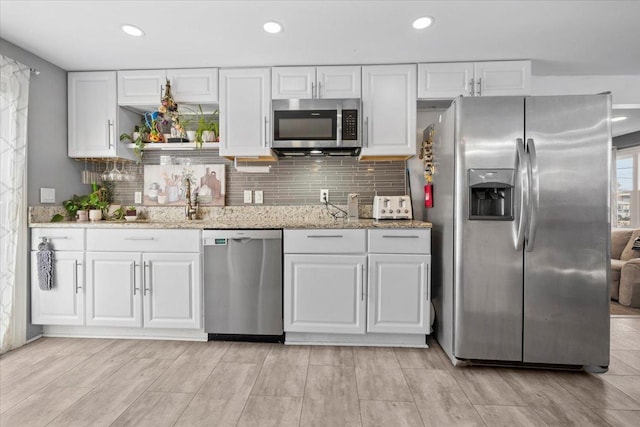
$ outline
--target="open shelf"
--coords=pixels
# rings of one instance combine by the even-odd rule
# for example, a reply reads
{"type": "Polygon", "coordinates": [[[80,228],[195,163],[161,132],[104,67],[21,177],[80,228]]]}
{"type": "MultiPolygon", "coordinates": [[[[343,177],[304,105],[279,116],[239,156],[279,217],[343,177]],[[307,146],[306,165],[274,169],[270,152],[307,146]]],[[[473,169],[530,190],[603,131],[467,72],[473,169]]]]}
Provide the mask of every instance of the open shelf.
{"type": "MultiPolygon", "coordinates": [[[[195,142],[177,143],[170,143],[159,142],[155,143],[146,143],[143,150],[167,150],[165,151],[174,150],[194,150],[198,149],[195,142]]],[[[206,150],[217,150],[220,146],[220,142],[204,142],[199,149],[206,150]]],[[[127,147],[131,148],[135,148],[135,144],[131,143],[127,143],[127,147]]]]}

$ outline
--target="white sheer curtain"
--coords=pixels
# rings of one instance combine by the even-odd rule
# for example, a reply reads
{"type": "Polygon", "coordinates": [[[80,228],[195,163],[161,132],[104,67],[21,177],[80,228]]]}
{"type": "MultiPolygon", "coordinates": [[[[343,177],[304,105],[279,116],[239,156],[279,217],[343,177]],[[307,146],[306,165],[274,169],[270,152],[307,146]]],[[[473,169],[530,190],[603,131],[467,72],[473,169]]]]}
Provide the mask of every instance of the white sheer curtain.
{"type": "Polygon", "coordinates": [[[25,239],[26,233],[26,161],[27,121],[30,68],[12,59],[0,55],[0,231],[0,354],[23,344],[25,331],[16,326],[24,324],[24,320],[17,318],[17,314],[24,315],[24,310],[16,305],[16,296],[20,295],[18,304],[26,304],[26,279],[24,275],[24,256],[18,248],[26,247],[20,239],[25,239]]]}

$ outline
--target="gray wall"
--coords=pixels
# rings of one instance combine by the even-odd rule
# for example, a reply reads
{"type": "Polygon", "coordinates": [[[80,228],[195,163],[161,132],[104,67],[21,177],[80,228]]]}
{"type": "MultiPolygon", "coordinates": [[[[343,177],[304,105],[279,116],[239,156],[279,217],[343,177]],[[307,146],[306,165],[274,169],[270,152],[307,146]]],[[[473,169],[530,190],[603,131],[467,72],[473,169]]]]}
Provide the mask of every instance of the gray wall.
{"type": "Polygon", "coordinates": [[[28,170],[27,193],[28,205],[40,205],[39,192],[40,187],[56,188],[56,206],[76,193],[86,193],[89,187],[80,183],[80,175],[83,165],[67,157],[67,72],[60,68],[0,38],[0,54],[11,58],[40,71],[39,75],[31,74],[29,93],[27,164],[28,170]]]}

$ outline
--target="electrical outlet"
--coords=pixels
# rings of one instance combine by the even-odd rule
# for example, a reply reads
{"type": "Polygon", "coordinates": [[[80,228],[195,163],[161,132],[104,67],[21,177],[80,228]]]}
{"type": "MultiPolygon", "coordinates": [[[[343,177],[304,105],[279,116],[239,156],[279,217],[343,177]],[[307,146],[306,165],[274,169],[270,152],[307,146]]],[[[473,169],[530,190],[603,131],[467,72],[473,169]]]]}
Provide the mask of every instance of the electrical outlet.
{"type": "Polygon", "coordinates": [[[141,204],[142,202],[142,193],[143,192],[138,191],[134,192],[134,203],[137,204],[141,204]]]}
{"type": "Polygon", "coordinates": [[[263,191],[261,190],[256,190],[254,193],[254,203],[257,204],[263,204],[263,191]]]}
{"type": "Polygon", "coordinates": [[[247,204],[251,204],[252,202],[252,191],[250,190],[244,190],[244,203],[247,204]]]}
{"type": "Polygon", "coordinates": [[[323,203],[328,203],[329,201],[329,190],[327,189],[321,189],[320,192],[320,201],[323,203]]]}
{"type": "Polygon", "coordinates": [[[43,203],[55,203],[55,188],[40,188],[40,202],[43,203]]]}

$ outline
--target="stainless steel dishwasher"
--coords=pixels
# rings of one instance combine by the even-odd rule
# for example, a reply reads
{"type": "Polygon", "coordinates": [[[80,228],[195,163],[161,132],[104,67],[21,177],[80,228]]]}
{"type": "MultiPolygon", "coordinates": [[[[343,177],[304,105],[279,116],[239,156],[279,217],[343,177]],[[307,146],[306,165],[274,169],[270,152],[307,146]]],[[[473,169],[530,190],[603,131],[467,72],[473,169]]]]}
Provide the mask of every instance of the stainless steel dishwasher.
{"type": "Polygon", "coordinates": [[[205,330],[211,339],[281,340],[283,335],[282,290],[282,230],[203,230],[204,260],[204,300],[205,330]]]}

